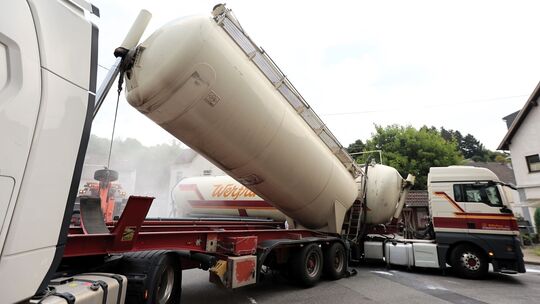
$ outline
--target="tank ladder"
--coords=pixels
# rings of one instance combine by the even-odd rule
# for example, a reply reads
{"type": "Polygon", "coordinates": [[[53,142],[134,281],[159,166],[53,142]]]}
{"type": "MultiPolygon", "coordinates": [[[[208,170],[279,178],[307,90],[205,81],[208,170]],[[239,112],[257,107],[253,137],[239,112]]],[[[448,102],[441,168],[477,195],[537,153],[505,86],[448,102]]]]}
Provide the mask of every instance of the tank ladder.
{"type": "Polygon", "coordinates": [[[346,149],[344,148],[333,134],[280,69],[270,57],[262,48],[257,46],[245,32],[238,21],[233,15],[231,10],[220,4],[215,7],[213,12],[214,20],[229,36],[240,48],[251,62],[252,62],[294,110],[298,114],[350,173],[355,178],[361,174],[357,165],[346,149]]]}

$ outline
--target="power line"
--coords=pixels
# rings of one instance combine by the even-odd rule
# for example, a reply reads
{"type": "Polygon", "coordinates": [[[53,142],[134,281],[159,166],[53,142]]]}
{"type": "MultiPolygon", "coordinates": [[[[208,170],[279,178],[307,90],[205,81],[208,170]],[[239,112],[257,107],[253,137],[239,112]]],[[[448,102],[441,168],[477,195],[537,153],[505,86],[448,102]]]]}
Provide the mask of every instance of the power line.
{"type": "Polygon", "coordinates": [[[98,64],[98,67],[100,67],[108,71],[109,70],[111,69],[109,68],[108,68],[100,64],[98,64]]]}
{"type": "MultiPolygon", "coordinates": [[[[516,98],[528,97],[529,95],[524,94],[522,95],[507,96],[501,97],[497,97],[485,99],[472,100],[459,102],[446,103],[442,104],[426,104],[418,105],[415,107],[428,108],[434,108],[452,106],[466,104],[471,104],[479,103],[516,98]]],[[[365,114],[383,112],[401,111],[410,109],[412,107],[394,107],[396,108],[378,109],[361,111],[345,112],[330,113],[324,114],[320,114],[320,116],[331,116],[350,115],[365,114]]]]}

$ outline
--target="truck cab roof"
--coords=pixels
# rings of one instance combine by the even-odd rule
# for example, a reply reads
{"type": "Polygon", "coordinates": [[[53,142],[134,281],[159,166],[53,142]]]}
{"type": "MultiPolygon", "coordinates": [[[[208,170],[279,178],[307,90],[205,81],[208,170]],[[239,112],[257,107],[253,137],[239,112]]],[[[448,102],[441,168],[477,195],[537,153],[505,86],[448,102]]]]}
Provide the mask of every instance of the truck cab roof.
{"type": "Polygon", "coordinates": [[[429,172],[428,179],[428,183],[434,182],[469,181],[492,181],[499,182],[498,176],[491,171],[485,168],[474,167],[468,166],[451,166],[447,167],[432,167],[429,172]]]}

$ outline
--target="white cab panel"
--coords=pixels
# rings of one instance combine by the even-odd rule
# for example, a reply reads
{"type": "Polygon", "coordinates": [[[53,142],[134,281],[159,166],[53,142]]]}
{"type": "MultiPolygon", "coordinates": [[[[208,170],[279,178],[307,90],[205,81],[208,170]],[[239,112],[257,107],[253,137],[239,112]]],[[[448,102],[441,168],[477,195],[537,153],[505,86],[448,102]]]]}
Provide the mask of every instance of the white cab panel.
{"type": "Polygon", "coordinates": [[[0,193],[0,244],[1,248],[0,267],[0,284],[1,302],[11,303],[23,300],[33,295],[44,280],[48,271],[56,266],[52,264],[59,244],[65,239],[60,233],[66,211],[67,202],[88,110],[89,97],[88,88],[93,88],[94,68],[90,73],[90,65],[96,63],[95,57],[90,57],[92,36],[95,31],[79,6],[67,1],[34,1],[7,0],[2,2],[0,13],[0,158],[0,174],[3,178],[0,193]],[[5,177],[11,181],[6,183],[5,177]]]}
{"type": "Polygon", "coordinates": [[[89,89],[90,61],[91,53],[92,49],[91,42],[92,27],[90,21],[86,20],[83,10],[77,5],[68,0],[55,0],[51,1],[33,0],[29,0],[35,22],[38,26],[36,28],[39,39],[40,54],[43,67],[69,81],[74,83],[82,88],[89,89]]]}
{"type": "Polygon", "coordinates": [[[439,265],[437,249],[437,244],[421,243],[413,243],[414,263],[415,266],[418,267],[439,268],[439,265]]]}
{"type": "Polygon", "coordinates": [[[31,251],[12,256],[6,256],[2,257],[2,263],[0,263],[0,292],[1,296],[0,303],[15,303],[30,297],[35,293],[38,286],[51,265],[55,252],[55,247],[50,247],[31,251]]]}
{"type": "Polygon", "coordinates": [[[38,121],[30,155],[28,159],[27,168],[10,228],[10,233],[6,241],[3,254],[10,255],[38,248],[53,246],[57,244],[68,196],[87,111],[88,97],[88,92],[43,69],[43,97],[38,121]]]}
{"type": "Polygon", "coordinates": [[[0,43],[0,91],[2,90],[7,83],[8,77],[9,64],[8,63],[8,53],[7,45],[6,45],[1,42],[0,43]]]}
{"type": "Polygon", "coordinates": [[[34,24],[30,10],[26,2],[17,0],[11,0],[1,5],[10,9],[0,9],[0,160],[0,175],[11,178],[14,183],[13,188],[14,195],[7,196],[3,194],[0,199],[0,253],[2,248],[10,222],[28,157],[40,104],[41,92],[41,78],[39,53],[34,24]]]}
{"type": "MultiPolygon", "coordinates": [[[[15,181],[13,177],[0,175],[0,224],[3,223],[2,222],[5,218],[7,211],[8,207],[8,203],[10,202],[15,184],[15,181]]],[[[1,225],[0,225],[0,232],[2,227],[1,225]]],[[[1,245],[0,248],[2,247],[1,245]]]]}

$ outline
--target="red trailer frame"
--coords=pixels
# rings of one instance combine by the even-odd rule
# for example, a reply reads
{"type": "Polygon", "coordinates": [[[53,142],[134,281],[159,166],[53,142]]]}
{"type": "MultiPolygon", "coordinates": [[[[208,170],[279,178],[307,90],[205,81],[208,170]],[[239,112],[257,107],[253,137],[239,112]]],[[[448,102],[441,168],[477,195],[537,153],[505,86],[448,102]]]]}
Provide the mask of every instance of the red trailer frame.
{"type": "MultiPolygon", "coordinates": [[[[130,196],[122,215],[118,221],[105,224],[101,218],[103,229],[109,233],[90,233],[85,226],[85,214],[81,211],[81,227],[71,227],[64,253],[64,258],[104,255],[151,250],[170,250],[196,252],[221,257],[233,255],[220,245],[235,238],[243,238],[256,237],[256,249],[260,267],[271,250],[275,247],[281,245],[296,245],[316,242],[330,244],[330,242],[341,241],[340,236],[303,229],[285,229],[284,224],[280,222],[268,221],[192,219],[164,220],[145,220],[148,211],[154,198],[148,197],[130,196]]],[[[187,263],[183,269],[197,267],[192,263],[187,263]]]]}

